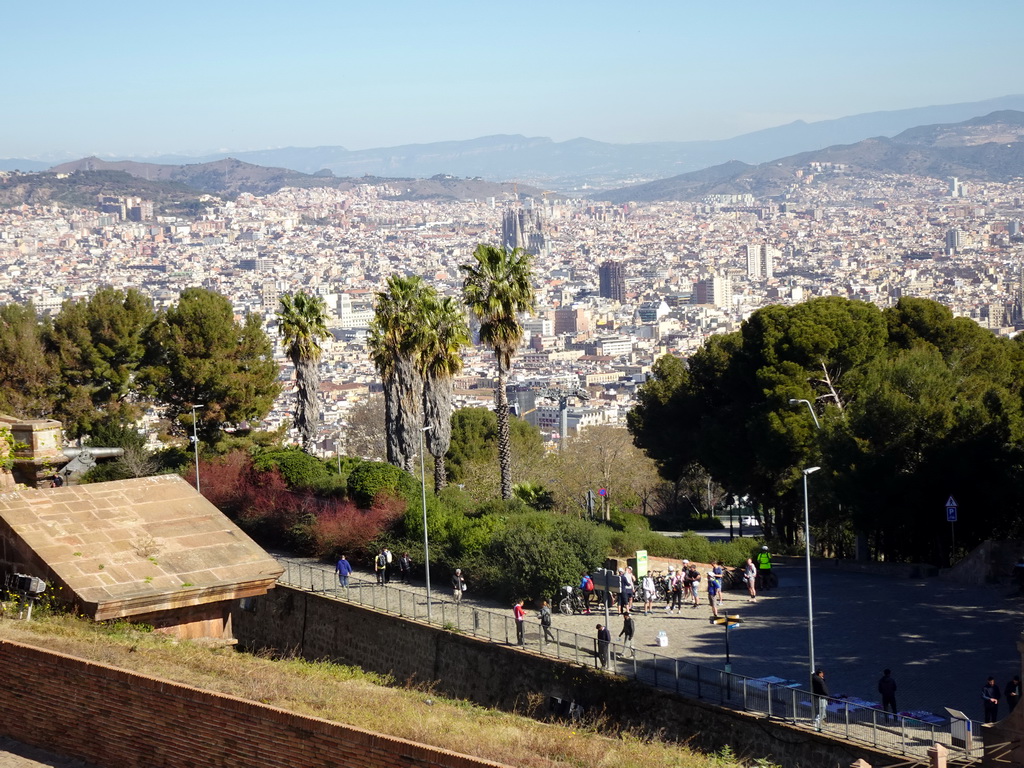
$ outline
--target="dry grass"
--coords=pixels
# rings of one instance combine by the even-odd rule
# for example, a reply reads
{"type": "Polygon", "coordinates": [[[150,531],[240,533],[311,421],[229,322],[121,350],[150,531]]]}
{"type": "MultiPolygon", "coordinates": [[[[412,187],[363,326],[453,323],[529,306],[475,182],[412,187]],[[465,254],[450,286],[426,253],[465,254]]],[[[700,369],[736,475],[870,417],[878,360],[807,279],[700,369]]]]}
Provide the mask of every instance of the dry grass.
{"type": "Polygon", "coordinates": [[[106,627],[65,616],[51,616],[30,623],[8,620],[0,621],[0,637],[138,672],[322,718],[511,765],[532,768],[570,767],[607,768],[737,768],[740,764],[728,754],[710,757],[677,745],[624,736],[612,739],[597,734],[593,725],[573,727],[546,723],[438,696],[430,691],[393,687],[389,679],[354,668],[323,662],[309,662],[298,659],[275,660],[195,643],[177,642],[159,635],[141,632],[124,623],[106,627]]]}

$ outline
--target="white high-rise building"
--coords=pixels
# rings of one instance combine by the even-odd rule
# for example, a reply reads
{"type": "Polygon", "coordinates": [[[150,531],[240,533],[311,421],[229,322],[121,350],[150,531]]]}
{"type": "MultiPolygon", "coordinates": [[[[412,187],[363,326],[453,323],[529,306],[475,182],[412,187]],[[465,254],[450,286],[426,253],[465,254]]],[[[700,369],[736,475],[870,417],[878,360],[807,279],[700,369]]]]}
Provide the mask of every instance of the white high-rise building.
{"type": "Polygon", "coordinates": [[[774,274],[774,261],[782,252],[765,244],[748,244],[745,246],[747,265],[747,276],[751,278],[772,278],[774,274]]]}

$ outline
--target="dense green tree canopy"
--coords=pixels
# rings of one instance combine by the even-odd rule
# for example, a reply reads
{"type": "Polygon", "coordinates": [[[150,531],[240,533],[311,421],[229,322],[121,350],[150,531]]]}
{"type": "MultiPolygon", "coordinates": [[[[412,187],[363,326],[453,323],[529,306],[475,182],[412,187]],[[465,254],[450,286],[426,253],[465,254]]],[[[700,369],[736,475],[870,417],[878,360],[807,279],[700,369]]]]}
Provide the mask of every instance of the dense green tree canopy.
{"type": "Polygon", "coordinates": [[[825,471],[814,477],[819,529],[845,527],[848,537],[835,536],[825,544],[838,552],[849,548],[853,531],[866,533],[878,557],[945,560],[952,544],[941,506],[950,494],[976,511],[972,522],[961,526],[958,546],[1020,527],[1021,440],[1024,436],[1022,420],[1022,343],[999,338],[932,301],[906,298],[884,312],[869,304],[829,296],[791,307],[775,306],[756,311],[737,333],[713,337],[684,365],[681,360],[662,359],[639,394],[639,405],[628,419],[635,441],[657,460],[665,478],[676,479],[692,464],[701,464],[734,495],[746,495],[763,507],[769,532],[787,541],[796,540],[802,524],[801,468],[819,464],[825,471]],[[803,401],[809,401],[821,426],[817,429],[803,401]]]}
{"type": "Polygon", "coordinates": [[[277,379],[278,368],[273,359],[273,348],[256,316],[248,316],[243,323],[236,321],[229,301],[222,295],[200,288],[190,288],[183,291],[177,304],[160,314],[147,337],[147,364],[141,374],[153,393],[164,406],[165,417],[177,422],[186,415],[190,423],[192,405],[203,405],[197,416],[204,439],[212,441],[221,425],[261,419],[269,412],[280,389],[277,379]]]}
{"type": "Polygon", "coordinates": [[[138,417],[137,373],[146,353],[145,338],[155,318],[152,302],[135,289],[124,291],[104,287],[88,299],[65,302],[46,334],[47,346],[60,372],[61,397],[57,403],[56,417],[61,419],[68,434],[75,437],[95,431],[103,421],[132,421],[138,417]]]}
{"type": "Polygon", "coordinates": [[[9,304],[0,307],[0,410],[21,418],[39,418],[46,417],[53,413],[56,400],[60,396],[58,372],[56,364],[52,357],[46,354],[43,329],[31,304],[25,305],[9,304]]]}

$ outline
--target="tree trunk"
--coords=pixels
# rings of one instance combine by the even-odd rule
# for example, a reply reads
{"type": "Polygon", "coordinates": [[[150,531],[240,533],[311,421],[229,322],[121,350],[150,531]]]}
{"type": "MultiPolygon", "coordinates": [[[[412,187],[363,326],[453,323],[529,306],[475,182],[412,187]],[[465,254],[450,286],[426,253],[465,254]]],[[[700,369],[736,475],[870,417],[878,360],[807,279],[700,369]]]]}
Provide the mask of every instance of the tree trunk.
{"type": "Polygon", "coordinates": [[[434,491],[436,495],[447,486],[447,476],[444,455],[434,457],[434,491]]]}
{"type": "Polygon", "coordinates": [[[425,433],[427,448],[435,460],[434,481],[435,479],[435,494],[448,485],[444,458],[451,444],[452,380],[447,378],[429,378],[423,381],[423,402],[425,426],[430,425],[431,429],[425,433]]]}
{"type": "Polygon", "coordinates": [[[316,440],[319,430],[322,412],[319,394],[319,373],[317,363],[309,360],[295,360],[297,399],[295,414],[295,426],[299,431],[304,451],[310,452],[316,440]]]}
{"type": "Polygon", "coordinates": [[[385,403],[385,424],[386,456],[388,463],[397,466],[401,466],[400,449],[398,434],[398,390],[396,376],[393,372],[383,383],[383,387],[385,403]]]}
{"type": "Polygon", "coordinates": [[[502,499],[509,500],[513,497],[513,492],[511,472],[511,454],[509,412],[506,389],[507,372],[499,359],[498,364],[498,381],[495,396],[498,436],[498,446],[500,477],[500,486],[502,499]]]}
{"type": "Polygon", "coordinates": [[[396,431],[398,451],[396,465],[408,472],[414,472],[414,460],[420,449],[420,429],[423,425],[421,415],[422,381],[412,358],[401,357],[396,360],[395,366],[397,386],[396,431]]]}

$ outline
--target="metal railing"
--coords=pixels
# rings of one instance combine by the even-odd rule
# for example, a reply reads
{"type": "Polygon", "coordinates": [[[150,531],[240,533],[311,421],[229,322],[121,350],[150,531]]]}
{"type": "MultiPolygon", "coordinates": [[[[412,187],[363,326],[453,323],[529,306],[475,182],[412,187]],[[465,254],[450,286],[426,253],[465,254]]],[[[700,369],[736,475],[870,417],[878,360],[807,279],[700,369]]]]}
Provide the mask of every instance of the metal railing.
{"type": "MultiPolygon", "coordinates": [[[[962,740],[954,745],[949,720],[929,722],[911,717],[888,714],[864,701],[816,697],[793,682],[751,678],[615,642],[601,650],[595,637],[551,627],[552,641],[548,641],[538,620],[530,618],[525,623],[521,646],[532,652],[586,666],[601,667],[658,688],[726,707],[754,713],[895,754],[927,757],[928,747],[940,742],[963,760],[981,759],[980,723],[970,721],[970,730],[979,737],[971,750],[964,750],[962,740]]],[[[348,588],[341,587],[334,573],[325,567],[281,561],[285,569],[279,583],[423,622],[428,622],[426,596],[421,588],[391,583],[383,586],[353,574],[348,588]]],[[[435,590],[431,602],[431,624],[492,642],[518,644],[514,619],[505,613],[454,601],[454,595],[439,596],[435,590]]]]}

